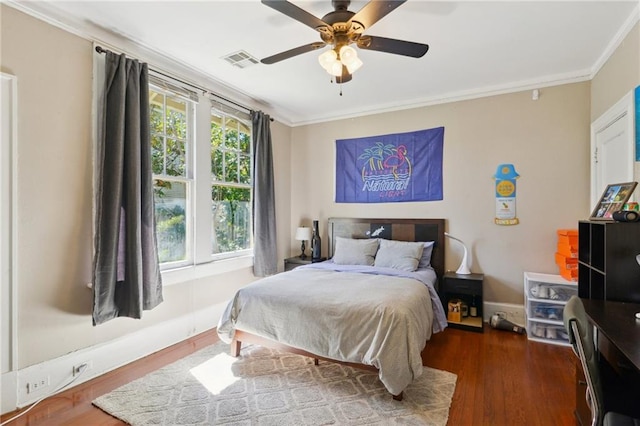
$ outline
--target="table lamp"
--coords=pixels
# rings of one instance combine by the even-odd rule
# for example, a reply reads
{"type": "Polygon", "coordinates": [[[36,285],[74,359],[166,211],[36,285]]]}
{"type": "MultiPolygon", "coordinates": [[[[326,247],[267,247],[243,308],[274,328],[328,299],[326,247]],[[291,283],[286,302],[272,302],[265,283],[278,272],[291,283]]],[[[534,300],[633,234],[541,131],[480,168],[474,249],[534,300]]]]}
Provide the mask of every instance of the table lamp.
{"type": "Polygon", "coordinates": [[[468,251],[466,246],[464,242],[457,238],[452,236],[446,232],[443,234],[447,237],[460,243],[464,249],[463,256],[462,260],[460,265],[456,271],[457,274],[464,275],[468,275],[472,273],[469,268],[468,257],[468,251]]]}
{"type": "Polygon", "coordinates": [[[305,241],[310,241],[312,236],[310,227],[298,227],[296,231],[295,238],[296,240],[301,241],[301,254],[299,257],[302,259],[306,259],[305,248],[305,241]]]}

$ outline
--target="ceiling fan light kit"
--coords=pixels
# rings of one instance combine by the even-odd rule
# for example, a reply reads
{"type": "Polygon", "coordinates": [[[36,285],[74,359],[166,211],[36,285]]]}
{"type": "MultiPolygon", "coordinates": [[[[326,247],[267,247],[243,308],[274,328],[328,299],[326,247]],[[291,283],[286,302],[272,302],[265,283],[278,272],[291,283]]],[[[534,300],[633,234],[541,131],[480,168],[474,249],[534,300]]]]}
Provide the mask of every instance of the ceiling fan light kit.
{"type": "Polygon", "coordinates": [[[320,65],[331,75],[337,77],[342,75],[343,70],[342,66],[346,66],[349,74],[352,74],[362,66],[363,62],[358,57],[356,50],[346,45],[341,47],[338,54],[334,49],[327,50],[318,57],[320,65]]]}
{"type": "Polygon", "coordinates": [[[405,2],[407,0],[391,0],[387,1],[375,0],[370,1],[359,11],[355,13],[348,10],[350,0],[332,0],[334,11],[328,13],[320,19],[286,0],[260,0],[266,5],[310,27],[319,32],[322,42],[315,42],[285,51],[260,60],[265,64],[272,64],[329,45],[333,47],[321,54],[318,59],[322,68],[335,78],[336,83],[341,84],[350,81],[354,72],[364,65],[351,43],[361,49],[378,51],[417,58],[424,56],[429,49],[428,45],[419,43],[361,34],[368,28],[405,2]]]}

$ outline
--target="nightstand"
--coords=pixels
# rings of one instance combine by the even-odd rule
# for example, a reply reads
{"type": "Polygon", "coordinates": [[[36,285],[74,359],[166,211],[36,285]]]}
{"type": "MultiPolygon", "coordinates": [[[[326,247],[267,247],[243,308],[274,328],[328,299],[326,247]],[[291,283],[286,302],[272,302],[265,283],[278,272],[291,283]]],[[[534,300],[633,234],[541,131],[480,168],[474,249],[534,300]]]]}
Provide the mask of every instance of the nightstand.
{"type": "Polygon", "coordinates": [[[483,315],[482,311],[483,303],[483,281],[484,275],[472,273],[467,275],[459,274],[452,272],[448,272],[443,275],[442,287],[440,292],[440,296],[445,312],[448,317],[448,323],[450,327],[463,329],[483,333],[483,315]]]}
{"type": "Polygon", "coordinates": [[[305,259],[301,259],[298,255],[294,257],[286,258],[284,261],[284,272],[289,271],[299,266],[304,265],[310,264],[312,263],[311,256],[307,256],[305,259]]]}

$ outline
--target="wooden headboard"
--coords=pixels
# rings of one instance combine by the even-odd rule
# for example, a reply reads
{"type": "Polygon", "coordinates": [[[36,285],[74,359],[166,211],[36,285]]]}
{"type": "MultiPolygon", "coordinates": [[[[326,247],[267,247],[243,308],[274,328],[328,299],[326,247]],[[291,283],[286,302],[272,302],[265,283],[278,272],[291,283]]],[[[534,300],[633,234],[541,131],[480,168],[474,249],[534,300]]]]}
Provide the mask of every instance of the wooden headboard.
{"type": "Polygon", "coordinates": [[[369,238],[373,237],[404,241],[435,241],[432,254],[431,263],[440,281],[445,271],[444,241],[445,219],[374,219],[352,218],[330,218],[328,221],[329,257],[333,256],[335,245],[335,237],[356,238],[369,238]]]}

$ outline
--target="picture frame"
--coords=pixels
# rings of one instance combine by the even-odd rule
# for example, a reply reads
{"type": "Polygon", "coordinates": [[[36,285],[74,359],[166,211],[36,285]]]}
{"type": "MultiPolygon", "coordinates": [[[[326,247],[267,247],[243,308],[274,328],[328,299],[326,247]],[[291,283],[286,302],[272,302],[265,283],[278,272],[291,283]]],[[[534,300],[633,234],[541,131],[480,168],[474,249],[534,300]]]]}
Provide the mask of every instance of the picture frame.
{"type": "Polygon", "coordinates": [[[623,207],[627,202],[631,196],[638,182],[627,182],[623,183],[608,184],[606,188],[591,214],[590,220],[594,220],[613,221],[613,213],[620,210],[623,210],[623,207]]]}

